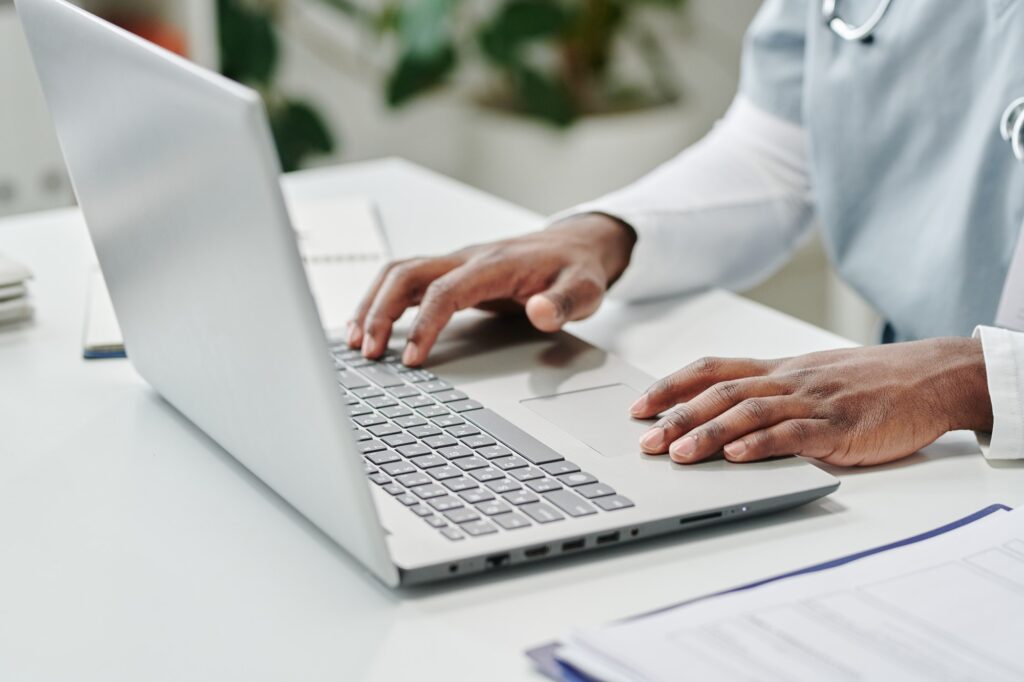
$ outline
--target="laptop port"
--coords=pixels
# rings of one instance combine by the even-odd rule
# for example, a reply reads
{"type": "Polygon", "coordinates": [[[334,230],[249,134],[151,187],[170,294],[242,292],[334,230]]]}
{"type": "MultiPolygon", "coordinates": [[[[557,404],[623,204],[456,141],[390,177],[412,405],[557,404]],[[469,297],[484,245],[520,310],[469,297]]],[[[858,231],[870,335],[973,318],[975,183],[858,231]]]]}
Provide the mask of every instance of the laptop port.
{"type": "Polygon", "coordinates": [[[581,538],[581,539],[565,542],[562,545],[562,551],[571,551],[578,550],[584,548],[585,540],[581,538]]]}
{"type": "Polygon", "coordinates": [[[617,531],[614,532],[597,536],[596,540],[596,544],[599,545],[611,543],[616,542],[620,539],[620,533],[617,531]]]}
{"type": "Polygon", "coordinates": [[[495,555],[486,558],[486,564],[488,568],[498,568],[509,564],[510,556],[507,552],[503,554],[495,555]]]}
{"type": "Polygon", "coordinates": [[[545,545],[531,548],[524,550],[524,554],[526,558],[538,558],[544,556],[548,554],[549,550],[548,546],[545,545]]]}
{"type": "Polygon", "coordinates": [[[720,510],[719,512],[708,513],[689,517],[681,518],[678,523],[681,525],[707,520],[715,519],[723,516],[723,514],[720,510]]]}

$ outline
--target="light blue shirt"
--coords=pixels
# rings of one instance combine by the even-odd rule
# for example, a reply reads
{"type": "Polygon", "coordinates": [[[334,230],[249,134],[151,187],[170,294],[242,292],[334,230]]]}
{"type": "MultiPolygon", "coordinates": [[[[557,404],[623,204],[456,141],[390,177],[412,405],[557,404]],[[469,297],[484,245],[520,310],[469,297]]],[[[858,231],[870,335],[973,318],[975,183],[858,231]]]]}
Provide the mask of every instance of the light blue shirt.
{"type": "MultiPolygon", "coordinates": [[[[806,131],[814,200],[827,252],[841,275],[890,322],[897,340],[947,335],[970,335],[976,325],[992,323],[1024,213],[1024,170],[998,132],[999,120],[1008,103],[1024,94],[1024,7],[1021,0],[895,0],[868,43],[843,41],[824,25],[818,1],[767,0],[746,36],[741,92],[762,108],[799,125],[806,131]]],[[[875,10],[877,0],[847,0],[839,4],[845,19],[855,24],[875,10]]]]}

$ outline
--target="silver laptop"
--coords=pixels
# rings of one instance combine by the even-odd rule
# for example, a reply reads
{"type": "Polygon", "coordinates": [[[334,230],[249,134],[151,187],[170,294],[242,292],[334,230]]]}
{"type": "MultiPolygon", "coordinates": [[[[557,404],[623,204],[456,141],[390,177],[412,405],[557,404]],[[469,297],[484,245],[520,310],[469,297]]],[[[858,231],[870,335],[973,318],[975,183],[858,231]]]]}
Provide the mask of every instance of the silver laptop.
{"type": "Polygon", "coordinates": [[[646,425],[629,420],[626,409],[653,378],[569,334],[541,335],[520,320],[464,315],[445,333],[427,369],[405,369],[393,353],[374,363],[324,337],[279,187],[279,169],[263,105],[255,92],[195,66],[60,0],[16,0],[73,181],[135,368],[164,398],[384,582],[392,586],[435,581],[638,541],[655,536],[805,504],[838,488],[837,479],[796,457],[736,466],[721,460],[685,467],[640,453],[636,440],[646,425]]]}

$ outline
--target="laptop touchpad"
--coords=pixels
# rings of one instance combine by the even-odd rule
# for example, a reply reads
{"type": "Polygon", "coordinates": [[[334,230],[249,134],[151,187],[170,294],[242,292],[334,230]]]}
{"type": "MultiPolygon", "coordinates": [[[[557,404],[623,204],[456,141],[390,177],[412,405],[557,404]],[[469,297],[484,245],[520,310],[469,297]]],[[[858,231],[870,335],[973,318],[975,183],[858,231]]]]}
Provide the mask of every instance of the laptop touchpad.
{"type": "Polygon", "coordinates": [[[521,401],[522,405],[568,433],[604,456],[636,455],[641,452],[638,443],[640,436],[650,428],[651,422],[635,420],[629,417],[629,407],[640,396],[641,392],[622,384],[605,386],[521,401]]]}

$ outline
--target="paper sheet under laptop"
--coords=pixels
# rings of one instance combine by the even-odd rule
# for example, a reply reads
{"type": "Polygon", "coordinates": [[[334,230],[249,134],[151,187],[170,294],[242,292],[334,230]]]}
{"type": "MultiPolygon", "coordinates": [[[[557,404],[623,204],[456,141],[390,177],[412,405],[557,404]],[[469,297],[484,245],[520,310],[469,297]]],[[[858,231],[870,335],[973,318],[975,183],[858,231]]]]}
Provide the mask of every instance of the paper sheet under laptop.
{"type": "Polygon", "coordinates": [[[824,571],[791,578],[746,591],[722,595],[657,614],[576,634],[558,657],[606,682],[630,681],[731,680],[813,681],[830,680],[891,680],[933,682],[948,680],[1024,680],[1024,650],[1020,644],[1024,627],[1024,511],[999,512],[945,534],[824,571]]]}
{"type": "MultiPolygon", "coordinates": [[[[325,329],[330,336],[338,338],[368,284],[390,255],[373,203],[363,198],[342,197],[315,201],[290,201],[288,207],[315,300],[325,329]]],[[[83,343],[85,357],[109,357],[124,353],[123,341],[107,289],[97,268],[91,283],[83,343]]]]}

